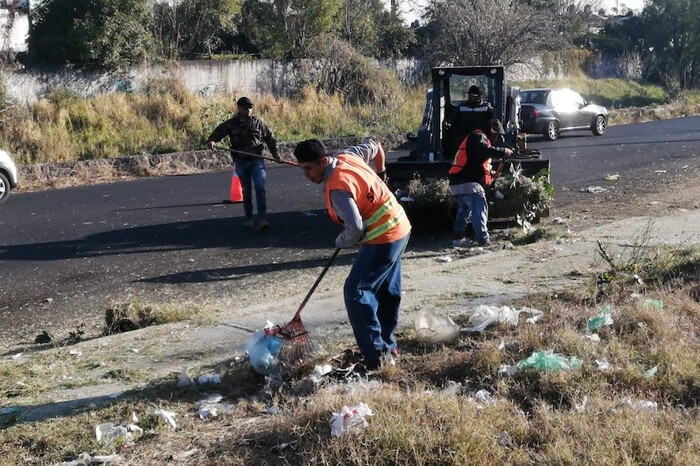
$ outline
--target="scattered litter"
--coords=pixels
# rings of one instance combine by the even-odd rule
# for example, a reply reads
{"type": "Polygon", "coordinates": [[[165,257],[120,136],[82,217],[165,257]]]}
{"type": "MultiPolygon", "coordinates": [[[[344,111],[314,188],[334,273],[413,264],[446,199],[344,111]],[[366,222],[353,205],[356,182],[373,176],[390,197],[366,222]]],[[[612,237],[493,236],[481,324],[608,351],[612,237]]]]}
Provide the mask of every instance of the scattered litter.
{"type": "Polygon", "coordinates": [[[460,327],[447,315],[438,311],[434,306],[425,306],[419,313],[415,321],[416,337],[418,340],[437,344],[444,343],[448,343],[456,339],[459,335],[460,327]]]}
{"type": "Polygon", "coordinates": [[[625,407],[634,409],[640,411],[656,411],[658,408],[658,403],[656,402],[645,400],[635,400],[628,398],[626,398],[620,402],[611,410],[615,413],[619,413],[625,407]]]}
{"type": "Polygon", "coordinates": [[[77,349],[71,349],[69,352],[70,355],[79,356],[81,356],[83,352],[77,349]]]}
{"type": "Polygon", "coordinates": [[[315,384],[319,384],[322,378],[331,372],[333,368],[330,364],[323,364],[321,365],[317,365],[314,367],[314,371],[309,377],[315,384]]]}
{"type": "Polygon", "coordinates": [[[448,263],[452,262],[453,259],[449,256],[441,256],[436,258],[436,260],[439,262],[448,263]]]}
{"type": "Polygon", "coordinates": [[[282,411],[282,409],[278,406],[280,405],[274,404],[276,405],[271,405],[267,407],[267,413],[270,415],[277,415],[281,413],[282,411]]]}
{"type": "Polygon", "coordinates": [[[4,408],[0,408],[0,429],[6,428],[20,420],[24,412],[23,408],[15,407],[6,407],[4,408]]]}
{"type": "Polygon", "coordinates": [[[299,441],[294,441],[290,442],[287,442],[271,447],[270,450],[271,453],[278,453],[283,451],[288,448],[296,449],[294,447],[294,445],[299,441]]]}
{"type": "Polygon", "coordinates": [[[501,341],[498,347],[499,350],[504,351],[516,351],[518,350],[520,345],[520,341],[516,339],[507,342],[501,341]]]}
{"type": "Polygon", "coordinates": [[[194,383],[187,373],[187,370],[183,368],[180,374],[178,379],[177,386],[178,388],[182,388],[191,386],[194,383]]]}
{"type": "Polygon", "coordinates": [[[520,369],[534,369],[546,372],[556,372],[564,370],[571,370],[578,369],[581,365],[581,360],[575,356],[568,358],[560,354],[556,354],[549,350],[547,351],[535,352],[529,357],[518,362],[516,366],[520,369]]]}
{"type": "Polygon", "coordinates": [[[198,412],[198,416],[203,420],[207,420],[216,417],[221,413],[229,413],[233,411],[234,407],[232,404],[226,403],[221,403],[222,395],[215,393],[210,395],[205,399],[199,401],[197,406],[198,412]]]}
{"type": "Polygon", "coordinates": [[[451,381],[450,379],[440,392],[442,395],[449,396],[457,396],[461,394],[463,390],[463,386],[461,382],[451,381]]]}
{"type": "Polygon", "coordinates": [[[21,352],[9,356],[8,358],[12,360],[16,360],[20,358],[23,354],[23,352],[21,352]]]}
{"type": "MultiPolygon", "coordinates": [[[[249,338],[246,343],[246,351],[249,357],[250,363],[254,370],[261,374],[268,374],[276,368],[279,362],[278,357],[283,343],[281,339],[274,335],[269,335],[264,331],[258,331],[249,338]]],[[[271,328],[275,326],[269,322],[267,328],[271,328]]]]}
{"type": "Polygon", "coordinates": [[[585,394],[581,402],[582,403],[576,403],[575,402],[574,407],[577,412],[583,412],[585,409],[588,402],[588,398],[585,394]]]}
{"type": "Polygon", "coordinates": [[[607,191],[607,188],[605,188],[598,186],[588,186],[590,187],[582,188],[580,190],[581,192],[592,193],[599,193],[607,191]]]}
{"type": "Polygon", "coordinates": [[[330,421],[331,427],[331,436],[336,437],[346,432],[352,434],[356,434],[360,432],[369,425],[365,418],[374,414],[366,403],[362,403],[352,407],[344,406],[339,413],[333,413],[330,421]]]}
{"type": "Polygon", "coordinates": [[[603,359],[601,360],[596,360],[594,361],[596,365],[598,370],[603,371],[610,370],[612,366],[611,366],[607,360],[608,359],[603,359]]]}
{"type": "Polygon", "coordinates": [[[198,377],[197,382],[199,385],[220,384],[221,382],[221,376],[222,375],[214,373],[216,374],[203,374],[198,377]]]}
{"type": "Polygon", "coordinates": [[[234,362],[237,366],[238,365],[243,363],[245,359],[243,357],[239,356],[235,356],[234,358],[234,362]]]}
{"type": "Polygon", "coordinates": [[[174,412],[169,411],[161,409],[156,409],[154,413],[155,415],[159,416],[173,428],[174,430],[177,429],[177,424],[174,418],[177,414],[174,412]]]}
{"type": "Polygon", "coordinates": [[[596,333],[592,333],[594,334],[584,335],[584,338],[588,339],[592,342],[594,343],[598,343],[601,341],[600,336],[596,333]]]}
{"type": "Polygon", "coordinates": [[[620,176],[619,174],[609,174],[605,176],[605,180],[610,182],[619,180],[620,176]]]}
{"type": "Polygon", "coordinates": [[[85,452],[79,455],[71,457],[68,461],[55,464],[55,466],[87,466],[101,464],[116,463],[120,463],[122,460],[121,456],[116,454],[105,456],[91,456],[89,453],[85,452]]]}
{"type": "Polygon", "coordinates": [[[495,403],[493,396],[487,389],[481,389],[469,396],[470,401],[477,404],[481,404],[490,405],[495,403]]]}
{"type": "Polygon", "coordinates": [[[644,372],[643,376],[645,379],[649,379],[654,377],[658,370],[658,365],[657,365],[653,367],[644,372]]]}
{"type": "Polygon", "coordinates": [[[664,304],[663,300],[647,299],[645,299],[642,303],[643,307],[646,308],[655,308],[661,310],[663,310],[664,306],[664,304]]]}
{"type": "Polygon", "coordinates": [[[302,212],[302,216],[309,218],[318,216],[318,213],[315,213],[308,210],[302,212]]]}
{"type": "Polygon", "coordinates": [[[139,353],[139,349],[135,348],[133,348],[132,347],[131,352],[138,354],[139,353]]]}
{"type": "Polygon", "coordinates": [[[554,223],[559,224],[565,224],[566,222],[563,218],[559,217],[555,217],[554,219],[554,223]]]}
{"type": "Polygon", "coordinates": [[[516,365],[502,365],[499,367],[498,374],[501,375],[508,375],[512,376],[513,375],[519,371],[519,367],[516,365]]]}
{"type": "Polygon", "coordinates": [[[667,173],[667,170],[655,170],[655,173],[660,174],[667,173]]]}
{"type": "Polygon", "coordinates": [[[414,202],[414,199],[412,197],[408,196],[402,196],[400,199],[401,202],[414,202]]]}
{"type": "Polygon", "coordinates": [[[592,332],[597,329],[604,326],[608,326],[613,324],[613,320],[611,314],[611,306],[605,306],[599,313],[598,315],[589,319],[587,323],[587,327],[590,332],[592,332]]]}
{"type": "Polygon", "coordinates": [[[35,338],[34,343],[39,344],[44,344],[49,343],[54,340],[53,339],[52,335],[48,333],[45,329],[42,333],[38,334],[35,338]]]}
{"type": "Polygon", "coordinates": [[[496,307],[497,306],[480,305],[475,309],[470,317],[468,322],[471,326],[460,330],[463,332],[483,332],[489,326],[495,323],[506,323],[517,327],[519,320],[519,315],[524,312],[531,315],[526,321],[528,323],[536,323],[542,316],[544,312],[531,308],[524,307],[519,309],[512,309],[508,306],[496,307]]]}
{"type": "Polygon", "coordinates": [[[133,441],[143,434],[143,429],[134,424],[126,424],[126,423],[116,426],[111,423],[104,423],[96,426],[95,432],[97,441],[103,443],[108,446],[110,446],[116,441],[120,439],[127,444],[133,444],[133,441]]]}

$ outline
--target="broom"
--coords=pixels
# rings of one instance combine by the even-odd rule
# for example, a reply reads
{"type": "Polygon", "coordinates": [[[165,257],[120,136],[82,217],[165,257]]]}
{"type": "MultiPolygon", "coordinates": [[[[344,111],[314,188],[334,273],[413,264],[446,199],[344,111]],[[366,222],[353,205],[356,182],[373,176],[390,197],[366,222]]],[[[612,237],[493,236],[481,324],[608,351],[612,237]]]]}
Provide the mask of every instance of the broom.
{"type": "Polygon", "coordinates": [[[223,151],[227,151],[235,154],[239,154],[247,156],[261,159],[276,162],[276,163],[288,165],[298,167],[300,166],[297,162],[289,161],[282,159],[279,160],[272,157],[263,156],[263,155],[229,148],[221,146],[214,146],[215,149],[223,151]]]}
{"type": "Polygon", "coordinates": [[[328,270],[339,253],[341,248],[337,248],[329,260],[300,305],[293,318],[290,322],[283,326],[278,328],[277,333],[283,340],[283,345],[280,351],[279,360],[284,363],[290,365],[301,360],[307,355],[313,352],[314,348],[312,340],[301,319],[301,312],[313,293],[328,270]]]}

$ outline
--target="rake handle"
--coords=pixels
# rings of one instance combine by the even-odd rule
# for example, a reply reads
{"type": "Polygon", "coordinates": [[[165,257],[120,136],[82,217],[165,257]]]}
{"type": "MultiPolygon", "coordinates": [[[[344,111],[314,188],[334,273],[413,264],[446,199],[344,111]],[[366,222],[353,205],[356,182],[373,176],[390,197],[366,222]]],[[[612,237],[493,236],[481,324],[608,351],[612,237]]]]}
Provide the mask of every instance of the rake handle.
{"type": "Polygon", "coordinates": [[[284,160],[279,160],[272,157],[269,157],[258,154],[242,151],[221,146],[213,146],[218,150],[228,151],[232,153],[236,153],[244,155],[262,159],[272,161],[279,163],[293,166],[297,167],[301,166],[298,163],[284,160]]]}
{"type": "Polygon", "coordinates": [[[339,253],[342,248],[337,248],[326,264],[320,275],[318,277],[304,299],[300,305],[294,316],[293,320],[298,319],[302,310],[321,281],[339,253]]]}

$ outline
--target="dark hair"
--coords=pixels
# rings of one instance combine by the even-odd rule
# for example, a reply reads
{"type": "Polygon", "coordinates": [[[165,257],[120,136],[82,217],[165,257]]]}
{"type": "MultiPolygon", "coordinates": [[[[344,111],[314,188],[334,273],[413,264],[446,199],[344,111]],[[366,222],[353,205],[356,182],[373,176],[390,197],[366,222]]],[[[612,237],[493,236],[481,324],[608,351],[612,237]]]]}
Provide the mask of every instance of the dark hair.
{"type": "Polygon", "coordinates": [[[242,97],[237,100],[237,106],[240,107],[249,109],[253,107],[253,103],[252,102],[248,97],[242,97]]]}
{"type": "Polygon", "coordinates": [[[318,139],[311,139],[300,142],[294,149],[294,155],[299,162],[308,162],[317,161],[328,154],[328,153],[323,143],[318,139]]]}
{"type": "Polygon", "coordinates": [[[475,85],[472,85],[468,90],[468,94],[472,95],[481,96],[482,94],[482,93],[479,87],[475,85]]]}
{"type": "Polygon", "coordinates": [[[505,132],[501,122],[496,119],[491,119],[486,122],[484,128],[485,133],[488,135],[496,134],[505,135],[505,132]]]}

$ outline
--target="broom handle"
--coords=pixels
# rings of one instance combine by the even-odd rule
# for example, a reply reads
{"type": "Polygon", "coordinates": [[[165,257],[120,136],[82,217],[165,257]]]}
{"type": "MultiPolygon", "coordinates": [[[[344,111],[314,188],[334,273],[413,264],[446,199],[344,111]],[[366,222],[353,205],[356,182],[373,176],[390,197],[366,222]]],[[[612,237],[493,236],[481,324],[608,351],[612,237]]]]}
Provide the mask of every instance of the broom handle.
{"type": "Polygon", "coordinates": [[[294,317],[294,320],[298,318],[302,310],[310,298],[311,296],[330,267],[339,253],[341,249],[338,247],[328,261],[321,273],[318,277],[313,285],[300,305],[294,317]]]}
{"type": "Polygon", "coordinates": [[[283,160],[278,160],[272,157],[269,157],[258,154],[237,150],[220,146],[215,146],[215,149],[227,151],[253,157],[262,159],[276,162],[282,164],[290,165],[292,166],[299,167],[299,163],[283,160]]]}

